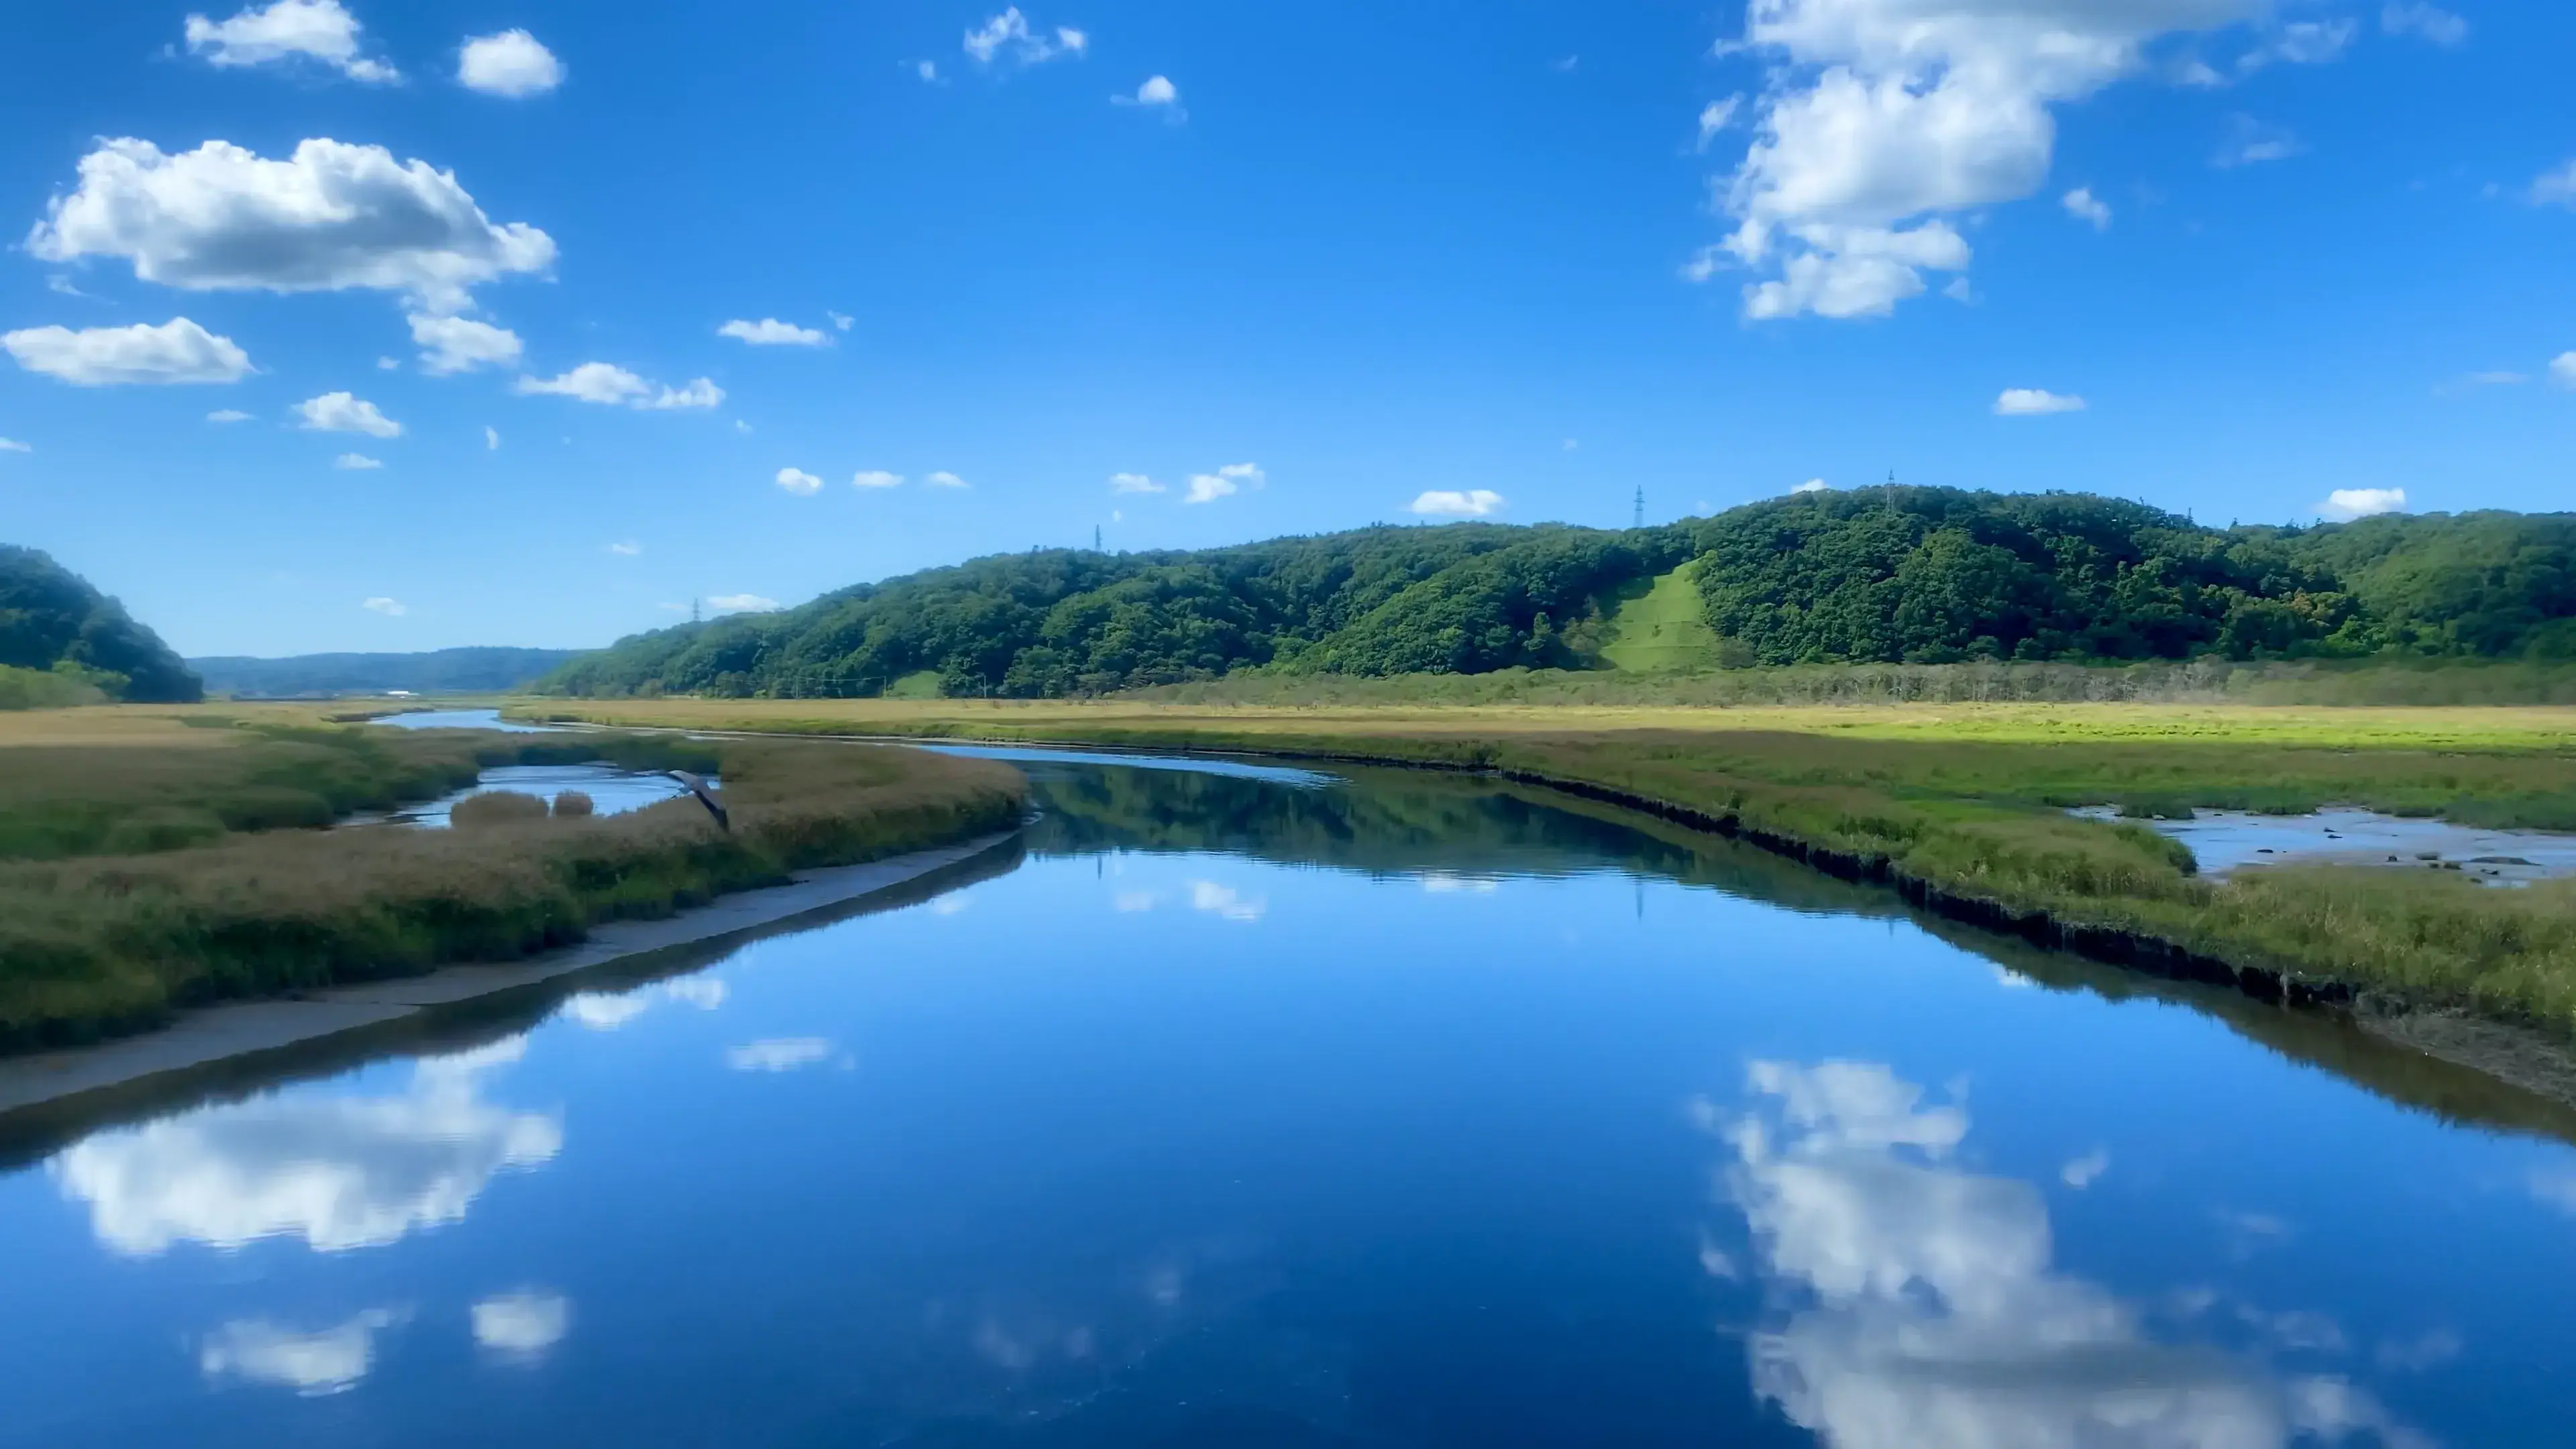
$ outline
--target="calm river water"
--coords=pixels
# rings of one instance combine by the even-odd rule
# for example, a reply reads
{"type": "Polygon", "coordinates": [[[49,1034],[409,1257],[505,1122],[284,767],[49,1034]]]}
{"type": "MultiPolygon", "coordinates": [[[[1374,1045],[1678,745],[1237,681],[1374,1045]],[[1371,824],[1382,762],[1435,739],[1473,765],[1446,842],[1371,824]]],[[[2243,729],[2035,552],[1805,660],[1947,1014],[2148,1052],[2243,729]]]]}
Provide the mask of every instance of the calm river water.
{"type": "Polygon", "coordinates": [[[2576,1441],[2576,1122],[2564,1111],[2313,1019],[2170,989],[1931,922],[1770,857],[1632,826],[1490,783],[1415,774],[1182,770],[1033,762],[1046,812],[1024,844],[905,903],[467,1024],[402,1056],[305,1064],[296,1079],[28,1138],[0,1183],[0,1369],[7,1445],[1686,1446],[1832,1444],[1866,1449],[2536,1445],[2576,1441]]]}

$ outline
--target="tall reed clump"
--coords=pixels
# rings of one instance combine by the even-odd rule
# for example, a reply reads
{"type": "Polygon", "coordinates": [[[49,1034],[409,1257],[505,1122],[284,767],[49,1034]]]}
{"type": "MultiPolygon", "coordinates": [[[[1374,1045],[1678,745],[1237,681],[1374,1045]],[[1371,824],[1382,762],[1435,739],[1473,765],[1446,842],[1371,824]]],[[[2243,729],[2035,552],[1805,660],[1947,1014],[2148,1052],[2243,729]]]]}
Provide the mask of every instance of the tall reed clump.
{"type": "MultiPolygon", "coordinates": [[[[0,863],[0,1050],[73,1042],[156,1023],[175,1007],[410,974],[458,961],[504,961],[577,940],[602,919],[662,916],[725,892],[781,882],[795,869],[862,862],[1010,827],[1025,809],[1025,782],[1010,767],[893,747],[759,741],[714,744],[585,734],[506,748],[536,764],[686,751],[723,778],[734,830],[719,830],[696,800],[677,800],[613,817],[549,818],[543,811],[464,830],[431,831],[392,826],[230,833],[211,843],[157,854],[0,863]]],[[[480,735],[460,742],[468,749],[501,748],[480,735]]]]}

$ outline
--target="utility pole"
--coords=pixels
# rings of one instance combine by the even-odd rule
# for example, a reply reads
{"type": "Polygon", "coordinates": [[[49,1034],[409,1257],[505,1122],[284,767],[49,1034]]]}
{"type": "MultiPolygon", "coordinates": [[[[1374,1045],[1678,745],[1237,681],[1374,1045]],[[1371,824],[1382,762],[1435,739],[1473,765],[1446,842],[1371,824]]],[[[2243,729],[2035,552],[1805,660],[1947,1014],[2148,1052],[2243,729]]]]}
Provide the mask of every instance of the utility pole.
{"type": "Polygon", "coordinates": [[[1636,489],[1634,497],[1632,527],[1639,529],[1644,528],[1645,506],[1642,483],[1636,489]]]}
{"type": "Polygon", "coordinates": [[[691,621],[693,625],[702,623],[702,608],[700,600],[693,598],[691,605],[691,621]]]}
{"type": "Polygon", "coordinates": [[[1096,524],[1094,531],[1094,552],[1102,552],[1102,531],[1100,526],[1096,524]]]}

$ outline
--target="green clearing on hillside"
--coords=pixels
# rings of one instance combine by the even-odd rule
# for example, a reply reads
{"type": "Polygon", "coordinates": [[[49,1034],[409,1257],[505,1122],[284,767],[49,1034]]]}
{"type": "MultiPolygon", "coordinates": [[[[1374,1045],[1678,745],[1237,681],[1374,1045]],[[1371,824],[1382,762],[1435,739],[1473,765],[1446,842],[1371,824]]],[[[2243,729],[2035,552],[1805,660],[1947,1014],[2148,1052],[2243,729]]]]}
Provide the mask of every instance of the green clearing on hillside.
{"type": "Polygon", "coordinates": [[[1721,641],[1705,620],[1694,560],[1663,574],[1641,590],[1631,587],[1611,615],[1601,656],[1618,670],[1634,672],[1695,672],[1719,667],[1721,641]]]}
{"type": "Polygon", "coordinates": [[[933,700],[945,697],[939,671],[926,669],[906,674],[894,680],[884,691],[884,698],[911,700],[933,700]]]}

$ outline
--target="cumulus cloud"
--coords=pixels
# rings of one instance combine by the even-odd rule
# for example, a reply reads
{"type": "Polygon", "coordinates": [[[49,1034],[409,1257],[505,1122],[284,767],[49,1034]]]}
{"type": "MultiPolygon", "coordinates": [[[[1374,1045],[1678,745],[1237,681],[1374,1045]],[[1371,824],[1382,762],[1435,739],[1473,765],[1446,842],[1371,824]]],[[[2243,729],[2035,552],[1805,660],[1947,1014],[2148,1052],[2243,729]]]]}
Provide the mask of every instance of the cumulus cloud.
{"type": "Polygon", "coordinates": [[[2334,489],[2318,510],[2321,517],[2336,521],[2347,521],[2385,513],[2405,511],[2408,497],[2402,488],[2334,489]]]}
{"type": "Polygon", "coordinates": [[[2280,26],[2238,59],[2237,71],[2240,76],[2249,75],[2273,63],[2320,65],[2338,60],[2358,33],[2358,24],[2347,17],[2323,20],[2290,22],[2280,26]]]}
{"type": "Polygon", "coordinates": [[[491,324],[451,315],[412,313],[408,320],[413,341],[420,347],[423,369],[433,375],[450,375],[485,366],[516,366],[523,352],[522,340],[512,331],[491,324]]]}
{"type": "Polygon", "coordinates": [[[1176,120],[1184,115],[1176,85],[1166,77],[1158,74],[1145,80],[1132,95],[1121,94],[1112,96],[1113,103],[1163,111],[1169,117],[1176,120]]]}
{"type": "Polygon", "coordinates": [[[199,1344],[199,1369],[208,1379],[237,1378],[251,1383],[288,1388],[306,1397],[335,1393],[355,1386],[372,1368],[374,1335],[398,1322],[400,1316],[388,1308],[363,1311],[337,1326],[301,1334],[262,1318],[229,1321],[199,1344]]]}
{"type": "Polygon", "coordinates": [[[982,25],[964,33],[963,51],[980,65],[989,65],[997,59],[1008,59],[1024,65],[1035,65],[1066,56],[1080,57],[1087,52],[1088,34],[1072,27],[1058,27],[1051,35],[1034,29],[1015,5],[990,18],[982,25]]]}
{"type": "Polygon", "coordinates": [[[392,1244],[415,1229],[459,1221],[496,1174],[539,1167],[559,1153],[564,1135],[559,1117],[504,1109],[482,1099],[484,1076],[524,1049],[515,1039],[476,1052],[416,1063],[408,1090],[397,1096],[333,1096],[308,1088],[197,1110],[86,1139],[57,1158],[51,1168],[68,1199],[89,1207],[92,1231],[104,1246],[124,1256],[155,1256],[184,1241],[228,1251],[270,1237],[299,1238],[314,1251],[333,1252],[392,1244]]]}
{"type": "Polygon", "coordinates": [[[823,332],[770,318],[755,322],[739,319],[726,322],[717,329],[718,335],[736,339],[754,346],[822,346],[828,340],[823,332]]]}
{"type": "Polygon", "coordinates": [[[2287,128],[2265,123],[2240,113],[2230,117],[2227,136],[2212,157],[2212,164],[2221,169],[2230,169],[2288,159],[2304,153],[2306,146],[2287,128]]]}
{"type": "Polygon", "coordinates": [[[398,82],[401,75],[390,65],[360,55],[360,24],[335,0],[278,0],[263,8],[247,8],[219,24],[194,13],[185,18],[184,33],[189,52],[222,69],[307,60],[319,62],[352,79],[371,84],[398,82]]]}
{"type": "MultiPolygon", "coordinates": [[[[370,456],[354,452],[346,452],[334,458],[333,467],[338,470],[349,471],[379,470],[385,466],[381,461],[370,456]]],[[[398,615],[404,611],[402,607],[391,600],[369,599],[364,607],[398,615]]]]}
{"type": "Polygon", "coordinates": [[[587,1030],[612,1033],[646,1012],[653,1002],[642,990],[631,990],[623,993],[587,992],[570,997],[564,1004],[564,1015],[587,1030]]]}
{"type": "Polygon", "coordinates": [[[2528,195],[2533,204],[2576,207],[2576,159],[2572,159],[2563,165],[2536,178],[2529,188],[2528,195]]]}
{"type": "Polygon", "coordinates": [[[1792,495],[1814,494],[1829,491],[1830,485],[1822,478],[1813,478],[1795,486],[1789,490],[1792,495]]]}
{"type": "Polygon", "coordinates": [[[836,329],[845,332],[849,331],[854,326],[855,318],[849,315],[827,310],[825,314],[828,320],[832,322],[836,329]]]}
{"type": "Polygon", "coordinates": [[[2440,46],[2455,47],[2465,43],[2469,29],[2467,21],[2458,15],[2421,0],[2391,0],[2381,11],[2382,28],[2391,35],[2413,35],[2440,46]]]}
{"type": "Polygon", "coordinates": [[[2088,188],[2080,187],[2066,193],[2060,201],[2069,214],[2092,225],[2098,230],[2108,230],[2114,216],[2110,206],[2096,197],[2088,188]]]}
{"type": "Polygon", "coordinates": [[[1486,517],[1501,509],[1505,503],[1503,496],[1493,490],[1475,489],[1466,491],[1446,490],[1431,490],[1420,493],[1410,506],[1410,511],[1418,515],[1457,517],[1486,517]]]}
{"type": "Polygon", "coordinates": [[[565,71],[555,55],[523,28],[468,39],[461,48],[458,79],[463,86],[488,94],[517,99],[550,91],[560,85],[565,71]]]}
{"type": "Polygon", "coordinates": [[[856,473],[851,482],[854,487],[867,490],[884,489],[898,487],[905,481],[902,475],[883,470],[864,470],[856,473]]]}
{"type": "Polygon", "coordinates": [[[297,405],[293,410],[301,420],[300,426],[306,430],[336,432],[356,432],[382,439],[398,438],[404,430],[400,424],[384,416],[374,404],[344,391],[321,395],[297,405]]]}
{"type": "Polygon", "coordinates": [[[726,1066],[737,1071],[775,1073],[789,1071],[821,1063],[829,1058],[835,1049],[828,1039],[807,1037],[760,1040],[730,1049],[726,1055],[726,1066]]]}
{"type": "Polygon", "coordinates": [[[1143,474],[1122,472],[1111,475],[1110,484],[1113,492],[1119,494],[1145,494],[1160,493],[1168,491],[1166,486],[1143,474]]]}
{"type": "Polygon", "coordinates": [[[366,610],[379,613],[391,617],[401,617],[408,613],[407,607],[398,601],[388,597],[371,597],[363,601],[361,607],[366,610]]]}
{"type": "Polygon", "coordinates": [[[722,612],[763,612],[774,611],[782,607],[778,601],[750,593],[709,596],[707,602],[710,607],[722,612]]]}
{"type": "Polygon", "coordinates": [[[952,472],[942,470],[932,472],[924,477],[923,482],[928,485],[942,488],[965,489],[971,486],[965,479],[952,472]]]}
{"type": "Polygon", "coordinates": [[[820,491],[823,486],[823,479],[793,467],[779,469],[775,477],[776,485],[789,493],[804,496],[810,496],[820,491]]]}
{"type": "Polygon", "coordinates": [[[679,388],[663,387],[647,406],[656,410],[691,409],[711,409],[720,406],[726,393],[709,379],[700,377],[679,388]]]}
{"type": "Polygon", "coordinates": [[[79,162],[80,185],[70,196],[57,196],[25,244],[30,254],[54,262],[94,256],[128,259],[139,279],[188,290],[250,289],[289,292],[371,288],[407,293],[432,312],[462,311],[470,287],[508,275],[543,272],[555,261],[555,246],[548,234],[524,223],[493,224],[451,174],[417,159],[400,163],[384,147],[308,138],[282,161],[218,140],[173,156],[144,140],[105,139],[79,162]]]}
{"type": "Polygon", "coordinates": [[[2087,405],[2081,396],[2055,394],[2045,389],[2013,388],[2004,390],[1995,401],[1992,410],[1997,416],[2034,416],[2083,411],[2087,405]]]}
{"type": "Polygon", "coordinates": [[[1707,104],[1698,116],[1696,150],[1705,151],[1722,131],[1731,125],[1742,103],[1743,97],[1738,94],[1707,104]]]}
{"type": "Polygon", "coordinates": [[[220,424],[228,424],[252,420],[252,414],[234,409],[222,409],[207,413],[207,421],[220,424]]]}
{"type": "Polygon", "coordinates": [[[2065,1185],[2076,1190],[2085,1190],[2106,1172],[2110,1164],[2109,1155],[2106,1150],[2097,1149],[2081,1157],[2069,1161],[2061,1167],[2060,1178],[2065,1185]]]}
{"type": "Polygon", "coordinates": [[[1717,185],[1716,200],[1736,224],[1722,252],[1745,269],[1776,274],[1745,287],[1745,311],[1752,317],[1881,315],[1926,290],[1925,271],[1964,272],[1971,251],[1945,217],[2029,196],[2046,180],[2055,138],[2054,108],[2079,101],[2138,68],[2144,48],[2161,35],[2227,25],[2259,11],[2257,0],[2021,0],[1752,0],[1741,45],[1770,64],[1774,77],[1746,155],[1717,185]]]}
{"type": "Polygon", "coordinates": [[[541,1290],[524,1290],[481,1299],[472,1305],[471,1318],[474,1341],[484,1348],[509,1355],[528,1356],[538,1355],[561,1340],[568,1331],[571,1316],[569,1302],[562,1294],[541,1290]]]}
{"type": "Polygon", "coordinates": [[[2576,350],[2560,354],[2552,361],[2549,368],[2551,379],[2555,384],[2563,388],[2576,389],[2576,350]]]}
{"type": "Polygon", "coordinates": [[[1183,502],[1187,504],[1204,504],[1235,494],[1245,488],[1258,489],[1266,485],[1266,475],[1255,463],[1224,465],[1211,474],[1197,474],[1190,477],[1183,502]]]}
{"type": "Polygon", "coordinates": [[[522,395],[559,395],[594,404],[660,410],[717,407],[726,394],[709,379],[699,378],[681,388],[658,387],[635,374],[607,362],[586,362],[552,379],[522,376],[514,384],[514,391],[522,395]]]}
{"type": "Polygon", "coordinates": [[[0,345],[24,368],[80,385],[231,383],[253,370],[246,353],[230,339],[212,333],[182,316],[157,327],[145,324],[72,330],[57,325],[0,333],[0,345]]]}

